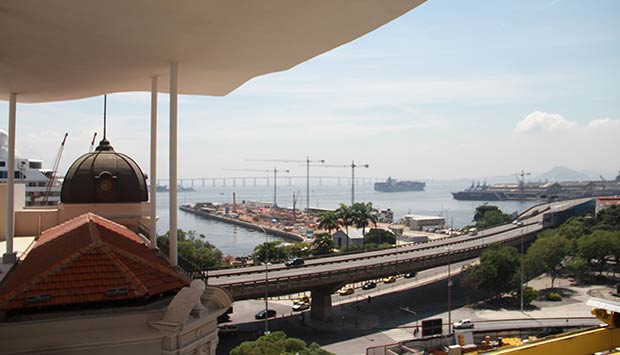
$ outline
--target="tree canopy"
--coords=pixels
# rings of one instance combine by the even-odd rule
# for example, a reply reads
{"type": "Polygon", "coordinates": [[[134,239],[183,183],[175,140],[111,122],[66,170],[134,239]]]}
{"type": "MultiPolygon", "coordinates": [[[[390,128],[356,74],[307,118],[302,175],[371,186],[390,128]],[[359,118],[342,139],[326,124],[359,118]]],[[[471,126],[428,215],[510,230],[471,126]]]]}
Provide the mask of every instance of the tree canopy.
{"type": "Polygon", "coordinates": [[[500,297],[505,293],[517,290],[519,285],[516,276],[519,270],[519,252],[514,247],[492,247],[482,252],[479,264],[467,268],[465,272],[465,282],[470,284],[478,288],[492,292],[496,297],[500,297]]]}
{"type": "Polygon", "coordinates": [[[339,221],[338,223],[339,216],[336,211],[327,211],[320,213],[318,220],[318,227],[324,230],[327,230],[330,235],[332,230],[337,230],[339,227],[339,221]]]}
{"type": "Polygon", "coordinates": [[[327,233],[319,233],[314,235],[314,239],[312,243],[312,251],[314,255],[320,255],[331,254],[333,247],[333,241],[331,236],[327,233]]]}
{"type": "MultiPolygon", "coordinates": [[[[191,262],[203,270],[206,269],[212,269],[221,267],[224,264],[222,251],[206,240],[206,237],[203,233],[196,237],[196,232],[192,230],[186,231],[179,229],[177,230],[178,246],[178,252],[181,257],[191,262]]],[[[158,237],[165,243],[169,244],[169,231],[163,236],[158,237]]]]}
{"type": "Polygon", "coordinates": [[[497,206],[491,205],[481,205],[476,208],[473,219],[474,225],[477,228],[482,229],[489,228],[500,225],[508,223],[513,219],[511,215],[502,212],[497,206]]]}
{"type": "Polygon", "coordinates": [[[532,278],[544,272],[551,277],[551,287],[553,287],[554,282],[560,273],[563,261],[568,254],[570,249],[570,241],[565,237],[557,232],[553,232],[548,234],[542,235],[530,246],[525,257],[524,266],[528,278],[532,278]]]}
{"type": "Polygon", "coordinates": [[[375,244],[380,245],[385,243],[390,244],[396,244],[396,235],[389,231],[383,229],[373,228],[368,231],[364,236],[365,244],[375,244]]]}
{"type": "Polygon", "coordinates": [[[319,344],[313,343],[308,346],[303,340],[295,338],[288,338],[284,332],[280,331],[276,331],[267,335],[264,335],[254,341],[246,341],[231,350],[230,355],[333,355],[333,354],[320,348],[319,344]]]}

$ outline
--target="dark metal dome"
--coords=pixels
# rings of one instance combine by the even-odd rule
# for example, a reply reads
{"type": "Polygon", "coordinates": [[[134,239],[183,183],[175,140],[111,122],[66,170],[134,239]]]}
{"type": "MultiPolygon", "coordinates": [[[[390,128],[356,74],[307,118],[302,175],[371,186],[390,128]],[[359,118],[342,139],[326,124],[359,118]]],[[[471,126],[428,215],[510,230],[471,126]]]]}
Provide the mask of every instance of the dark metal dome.
{"type": "Polygon", "coordinates": [[[71,166],[65,176],[61,192],[61,203],[132,203],[148,201],[148,193],[145,176],[135,161],[125,154],[115,152],[109,142],[104,138],[94,152],[82,155],[71,166]]]}

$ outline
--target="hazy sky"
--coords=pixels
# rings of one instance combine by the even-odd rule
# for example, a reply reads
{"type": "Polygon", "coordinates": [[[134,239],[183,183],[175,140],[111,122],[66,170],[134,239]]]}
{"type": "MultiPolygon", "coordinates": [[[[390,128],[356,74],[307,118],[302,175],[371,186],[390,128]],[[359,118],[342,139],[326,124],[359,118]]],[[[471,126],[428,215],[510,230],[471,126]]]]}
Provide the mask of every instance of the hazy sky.
{"type": "MultiPolygon", "coordinates": [[[[520,170],[542,172],[557,165],[610,173],[620,167],[620,0],[568,1],[555,0],[471,1],[430,0],[408,14],[359,39],[286,71],[253,79],[226,97],[181,96],[179,100],[179,177],[241,176],[245,173],[223,170],[240,168],[257,169],[273,167],[273,163],[250,162],[246,159],[324,159],[330,164],[367,163],[371,168],[358,170],[358,176],[413,178],[450,178],[507,175],[520,170]]],[[[18,105],[17,150],[24,157],[43,159],[47,167],[53,165],[64,132],[70,133],[59,171],[63,174],[73,160],[87,151],[94,131],[101,133],[103,97],[54,103],[18,105]]],[[[108,96],[108,137],[115,149],[133,157],[147,173],[149,169],[150,93],[127,93],[108,96]]],[[[164,179],[168,174],[168,97],[160,94],[158,175],[164,179]]],[[[8,104],[0,101],[0,128],[7,128],[8,104]]],[[[349,169],[323,169],[320,174],[348,176],[349,169]]],[[[301,176],[306,169],[296,164],[278,164],[301,176]]]]}

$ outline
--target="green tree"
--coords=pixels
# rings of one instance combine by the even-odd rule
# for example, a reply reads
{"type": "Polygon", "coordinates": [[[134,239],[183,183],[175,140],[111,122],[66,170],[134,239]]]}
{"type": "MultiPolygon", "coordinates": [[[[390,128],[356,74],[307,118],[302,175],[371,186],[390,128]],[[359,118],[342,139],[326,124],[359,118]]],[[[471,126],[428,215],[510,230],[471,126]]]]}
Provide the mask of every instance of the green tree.
{"type": "Polygon", "coordinates": [[[320,348],[319,344],[313,343],[308,347],[302,339],[292,338],[287,338],[285,333],[281,331],[277,331],[266,335],[264,335],[254,341],[246,341],[231,350],[230,355],[317,355],[333,355],[333,354],[320,348]]]}
{"type": "MultiPolygon", "coordinates": [[[[223,259],[223,255],[221,251],[211,243],[207,241],[205,235],[201,234],[197,237],[195,231],[191,230],[185,231],[181,229],[177,229],[177,238],[178,254],[183,258],[187,260],[202,270],[222,267],[224,263],[223,259]]],[[[158,237],[161,241],[167,245],[169,245],[169,231],[163,236],[158,237]]]]}
{"type": "Polygon", "coordinates": [[[580,238],[577,243],[578,251],[579,255],[591,266],[596,266],[601,273],[607,260],[608,256],[613,255],[609,247],[611,245],[615,244],[613,239],[614,239],[610,232],[600,230],[596,230],[592,234],[586,235],[580,238]]]}
{"type": "MultiPolygon", "coordinates": [[[[345,227],[346,233],[348,236],[348,227],[354,224],[354,217],[352,208],[343,203],[341,203],[339,207],[336,211],[337,214],[341,224],[345,227]]],[[[346,247],[348,250],[349,246],[349,240],[347,237],[347,243],[346,247]]]]}
{"type": "Polygon", "coordinates": [[[585,280],[590,270],[589,269],[588,262],[582,257],[577,256],[569,259],[566,263],[566,271],[576,279],[581,281],[585,280]]]}
{"type": "Polygon", "coordinates": [[[338,223],[339,214],[335,211],[325,211],[320,214],[318,220],[318,227],[324,230],[327,230],[330,235],[332,230],[337,230],[339,227],[339,221],[338,223]]]}
{"type": "Polygon", "coordinates": [[[596,224],[596,229],[611,230],[620,231],[620,205],[613,205],[600,211],[596,216],[595,222],[596,224]]]}
{"type": "Polygon", "coordinates": [[[368,225],[372,223],[376,226],[377,220],[378,222],[377,210],[373,208],[372,204],[371,202],[365,203],[356,203],[351,206],[353,223],[355,224],[357,228],[362,228],[362,235],[365,235],[365,229],[368,225]]]}
{"type": "Polygon", "coordinates": [[[587,225],[584,217],[571,217],[564,223],[558,228],[558,233],[570,239],[576,240],[582,236],[591,233],[590,229],[587,225]]]}
{"type": "Polygon", "coordinates": [[[524,267],[529,278],[534,277],[544,272],[551,278],[551,287],[553,287],[555,279],[559,276],[562,266],[562,262],[568,254],[570,247],[570,243],[568,239],[556,232],[555,233],[538,238],[529,248],[525,257],[524,267]]]}
{"type": "Polygon", "coordinates": [[[285,247],[281,246],[281,241],[276,241],[274,242],[266,242],[258,245],[254,248],[253,255],[255,260],[261,262],[266,262],[264,261],[270,262],[282,260],[289,258],[288,252],[285,247]]]}
{"type": "Polygon", "coordinates": [[[311,251],[311,246],[306,243],[302,242],[295,242],[297,243],[288,244],[281,247],[282,248],[286,251],[285,254],[290,256],[291,257],[306,257],[310,255],[311,251]]]}
{"type": "Polygon", "coordinates": [[[495,297],[500,297],[504,294],[518,289],[517,273],[519,262],[519,252],[514,247],[493,247],[484,251],[480,258],[480,263],[466,269],[464,277],[465,283],[484,290],[494,293],[495,297]]]}
{"type": "Polygon", "coordinates": [[[489,228],[507,223],[513,220],[511,216],[502,212],[497,206],[489,205],[482,205],[477,207],[473,218],[474,223],[477,228],[482,229],[489,228]]]}
{"type": "Polygon", "coordinates": [[[396,244],[396,236],[392,232],[381,229],[374,228],[371,229],[365,234],[364,239],[365,244],[375,244],[380,245],[385,243],[390,244],[396,244]]]}
{"type": "Polygon", "coordinates": [[[314,239],[312,243],[312,250],[314,255],[324,255],[332,253],[333,245],[333,241],[331,236],[327,233],[319,233],[314,235],[314,239]]]}

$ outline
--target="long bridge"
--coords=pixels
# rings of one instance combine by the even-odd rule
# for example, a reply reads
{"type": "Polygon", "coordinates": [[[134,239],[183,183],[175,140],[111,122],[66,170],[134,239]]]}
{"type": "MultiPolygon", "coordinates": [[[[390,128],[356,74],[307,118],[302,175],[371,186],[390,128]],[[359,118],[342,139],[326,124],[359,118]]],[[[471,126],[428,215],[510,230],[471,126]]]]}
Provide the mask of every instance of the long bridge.
{"type": "Polygon", "coordinates": [[[208,283],[226,289],[235,300],[252,299],[263,297],[267,291],[270,296],[283,295],[307,291],[311,291],[311,316],[316,319],[329,319],[331,311],[331,294],[346,284],[411,272],[416,272],[479,257],[484,250],[493,245],[510,245],[514,246],[532,241],[544,229],[558,226],[571,217],[595,212],[595,199],[578,199],[547,203],[530,208],[519,216],[523,224],[509,224],[481,231],[475,236],[465,235],[385,250],[320,258],[307,260],[303,267],[289,268],[282,264],[269,266],[266,276],[264,266],[258,266],[212,271],[208,273],[208,283]]]}
{"type": "MultiPolygon", "coordinates": [[[[206,177],[184,178],[178,179],[178,184],[183,187],[201,188],[221,186],[223,187],[230,186],[271,186],[273,183],[273,176],[240,176],[218,177],[206,177]]],[[[351,185],[351,176],[311,176],[309,180],[314,185],[322,186],[323,184],[330,185],[351,185]]],[[[296,184],[305,184],[307,176],[278,176],[276,182],[278,185],[285,184],[289,186],[296,184]]],[[[355,177],[355,185],[372,185],[374,182],[385,181],[387,178],[365,177],[355,177]]],[[[169,179],[157,179],[157,184],[161,186],[168,185],[169,179]]]]}

